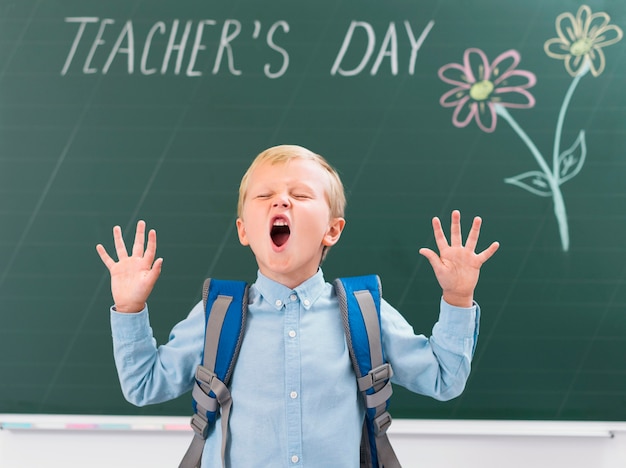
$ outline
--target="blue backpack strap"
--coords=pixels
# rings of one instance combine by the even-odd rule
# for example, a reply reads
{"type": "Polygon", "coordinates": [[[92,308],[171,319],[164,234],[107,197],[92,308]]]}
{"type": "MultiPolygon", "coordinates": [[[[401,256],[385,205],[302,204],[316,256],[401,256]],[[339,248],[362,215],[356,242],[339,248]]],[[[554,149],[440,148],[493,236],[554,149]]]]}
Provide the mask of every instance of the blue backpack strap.
{"type": "Polygon", "coordinates": [[[191,426],[195,433],[192,442],[178,468],[193,468],[200,467],[203,448],[209,429],[216,421],[218,413],[221,407],[222,448],[222,459],[224,464],[226,447],[228,436],[228,422],[232,401],[228,387],[243,338],[247,311],[247,301],[248,285],[244,282],[206,279],[203,289],[203,298],[205,309],[205,342],[202,363],[196,370],[195,383],[192,391],[194,415],[191,421],[191,426]]]}
{"type": "Polygon", "coordinates": [[[392,392],[391,379],[393,372],[390,364],[386,362],[382,345],[380,310],[382,291],[380,280],[376,275],[336,279],[333,283],[340,307],[348,346],[359,389],[362,395],[366,408],[366,413],[361,444],[361,468],[400,468],[400,464],[388,439],[386,432],[391,423],[392,419],[387,409],[392,392]]]}

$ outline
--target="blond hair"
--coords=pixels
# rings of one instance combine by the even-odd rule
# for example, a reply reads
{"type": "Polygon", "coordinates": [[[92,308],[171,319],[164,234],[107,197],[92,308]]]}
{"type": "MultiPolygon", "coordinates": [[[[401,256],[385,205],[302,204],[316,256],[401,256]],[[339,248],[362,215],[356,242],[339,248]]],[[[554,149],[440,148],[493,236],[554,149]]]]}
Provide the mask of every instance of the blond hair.
{"type": "Polygon", "coordinates": [[[303,147],[295,145],[280,145],[269,148],[262,152],[255,158],[242,178],[240,185],[237,213],[241,218],[250,178],[253,171],[259,166],[264,163],[277,164],[285,164],[292,160],[299,159],[309,160],[317,162],[326,172],[328,176],[328,180],[326,197],[329,205],[331,218],[343,217],[345,212],[346,200],[343,184],[337,172],[322,156],[311,151],[303,147]]]}

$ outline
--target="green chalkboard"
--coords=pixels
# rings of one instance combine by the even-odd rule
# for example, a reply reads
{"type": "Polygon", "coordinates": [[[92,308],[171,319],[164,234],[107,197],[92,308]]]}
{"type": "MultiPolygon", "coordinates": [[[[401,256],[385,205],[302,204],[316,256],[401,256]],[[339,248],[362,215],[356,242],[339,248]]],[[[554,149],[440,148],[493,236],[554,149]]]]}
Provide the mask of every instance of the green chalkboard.
{"type": "Polygon", "coordinates": [[[626,420],[626,41],[626,2],[620,1],[386,0],[315,1],[0,0],[0,413],[189,415],[190,398],[138,409],[123,400],[113,364],[108,309],[111,304],[108,276],[93,247],[101,241],[111,250],[111,228],[118,223],[128,235],[140,217],[157,230],[165,269],[150,300],[153,329],[160,342],[197,301],[205,276],[253,280],[257,270],[250,252],[239,245],[234,228],[237,188],[242,173],[255,155],[276,143],[298,143],[326,156],[342,174],[348,193],[347,227],[339,245],[332,250],[324,267],[327,278],[376,272],[382,277],[384,295],[421,332],[428,334],[437,317],[440,291],[428,263],[418,253],[419,246],[434,246],[429,219],[460,209],[465,230],[475,214],[485,219],[480,248],[497,239],[502,248],[483,270],[476,297],[482,307],[481,333],[471,377],[462,396],[445,404],[396,388],[392,411],[396,417],[484,419],[626,420]]]}

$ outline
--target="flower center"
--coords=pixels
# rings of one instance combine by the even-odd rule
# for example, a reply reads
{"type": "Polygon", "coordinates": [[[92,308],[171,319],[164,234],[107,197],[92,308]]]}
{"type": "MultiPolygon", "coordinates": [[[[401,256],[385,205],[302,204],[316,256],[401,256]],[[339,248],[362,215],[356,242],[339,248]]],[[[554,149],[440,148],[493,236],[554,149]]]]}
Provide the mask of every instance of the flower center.
{"type": "Polygon", "coordinates": [[[471,87],[469,93],[471,98],[477,101],[485,101],[494,90],[494,86],[492,82],[488,80],[484,80],[474,83],[471,87]]]}
{"type": "Polygon", "coordinates": [[[592,49],[593,45],[593,41],[587,37],[583,37],[572,44],[570,48],[570,53],[575,56],[581,56],[586,54],[592,49]]]}

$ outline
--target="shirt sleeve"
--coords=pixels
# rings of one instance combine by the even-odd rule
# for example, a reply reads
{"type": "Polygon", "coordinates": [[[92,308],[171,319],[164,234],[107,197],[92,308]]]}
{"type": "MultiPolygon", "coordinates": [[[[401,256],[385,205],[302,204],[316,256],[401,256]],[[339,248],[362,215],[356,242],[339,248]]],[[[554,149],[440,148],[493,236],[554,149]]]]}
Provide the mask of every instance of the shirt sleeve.
{"type": "Polygon", "coordinates": [[[439,320],[434,326],[430,337],[415,333],[412,327],[401,314],[385,301],[381,301],[381,322],[385,357],[391,365],[394,373],[392,381],[414,392],[442,400],[448,400],[459,396],[465,388],[478,336],[480,309],[476,302],[471,308],[462,308],[449,305],[442,298],[441,303],[439,320]]]}
{"type": "Polygon", "coordinates": [[[187,317],[176,325],[170,333],[168,343],[158,346],[149,323],[149,315],[147,305],[139,314],[120,313],[111,308],[111,323],[114,357],[123,394],[128,401],[138,406],[164,402],[178,397],[192,389],[196,369],[201,360],[204,342],[204,313],[202,301],[192,309],[187,317]]]}

